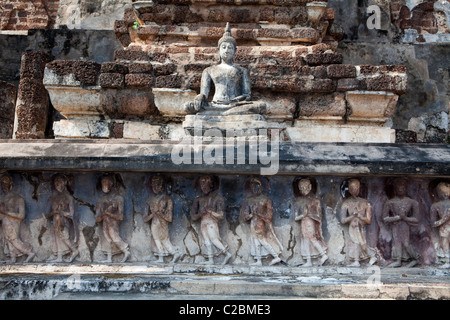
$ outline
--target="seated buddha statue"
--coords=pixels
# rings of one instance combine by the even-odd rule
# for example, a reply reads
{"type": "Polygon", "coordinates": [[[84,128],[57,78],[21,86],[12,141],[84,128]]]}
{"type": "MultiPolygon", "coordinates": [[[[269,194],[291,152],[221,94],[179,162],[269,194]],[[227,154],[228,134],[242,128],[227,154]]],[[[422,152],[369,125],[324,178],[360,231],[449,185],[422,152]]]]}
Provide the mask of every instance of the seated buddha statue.
{"type": "Polygon", "coordinates": [[[195,113],[219,115],[254,114],[261,114],[265,112],[266,108],[265,103],[251,100],[251,88],[248,70],[242,67],[233,64],[234,59],[237,47],[236,41],[231,35],[231,30],[228,22],[224,34],[218,43],[218,47],[220,59],[219,64],[208,67],[202,72],[200,93],[195,97],[194,101],[186,104],[184,109],[189,113],[193,114],[195,113]],[[215,90],[211,103],[207,101],[213,83],[215,90]]]}

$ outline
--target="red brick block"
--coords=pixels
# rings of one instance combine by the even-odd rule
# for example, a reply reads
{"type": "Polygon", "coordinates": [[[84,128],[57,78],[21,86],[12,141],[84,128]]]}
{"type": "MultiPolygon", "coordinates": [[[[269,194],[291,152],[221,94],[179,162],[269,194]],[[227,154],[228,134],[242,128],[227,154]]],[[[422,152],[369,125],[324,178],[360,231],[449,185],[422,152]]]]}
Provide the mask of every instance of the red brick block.
{"type": "Polygon", "coordinates": [[[353,65],[341,64],[338,64],[334,65],[330,65],[327,67],[327,71],[330,78],[352,78],[356,77],[356,69],[353,65]]]}
{"type": "Polygon", "coordinates": [[[343,78],[337,80],[337,85],[336,90],[338,91],[342,91],[361,90],[365,90],[364,86],[362,85],[366,83],[365,82],[363,83],[359,80],[355,78],[343,78]]]}
{"type": "Polygon", "coordinates": [[[312,66],[316,65],[329,64],[341,64],[343,61],[343,56],[339,53],[322,53],[320,54],[310,54],[306,55],[305,60],[308,65],[312,65],[312,66]]]}
{"type": "Polygon", "coordinates": [[[104,88],[123,88],[125,84],[125,82],[124,75],[119,73],[101,73],[99,77],[99,85],[104,88]]]}
{"type": "Polygon", "coordinates": [[[158,88],[181,88],[183,84],[184,79],[182,76],[176,75],[166,75],[164,76],[160,76],[156,78],[156,82],[155,87],[158,88]]]}
{"type": "Polygon", "coordinates": [[[143,62],[144,63],[139,63],[135,62],[137,63],[127,63],[126,65],[128,69],[129,73],[137,73],[137,74],[141,73],[148,74],[152,73],[153,69],[153,67],[151,63],[143,62]]]}
{"type": "Polygon", "coordinates": [[[330,79],[317,79],[312,81],[311,92],[332,92],[336,91],[336,82],[330,79]]]}
{"type": "Polygon", "coordinates": [[[123,64],[115,62],[106,62],[101,65],[101,73],[115,73],[126,74],[129,72],[128,67],[123,64]]]}
{"type": "Polygon", "coordinates": [[[149,56],[146,52],[138,50],[129,50],[119,49],[121,50],[116,50],[114,53],[114,60],[118,61],[122,60],[123,61],[150,61],[150,57],[149,56]]]}
{"type": "Polygon", "coordinates": [[[74,74],[77,81],[79,81],[84,86],[92,86],[97,84],[98,75],[100,74],[101,65],[93,61],[69,60],[56,60],[51,62],[46,65],[47,68],[62,76],[70,74],[74,74]]]}
{"type": "Polygon", "coordinates": [[[406,93],[407,86],[404,77],[394,76],[382,75],[377,77],[364,79],[367,85],[367,90],[372,91],[388,91],[397,93],[402,94],[406,93]]]}
{"type": "Polygon", "coordinates": [[[129,74],[125,75],[125,84],[127,87],[140,88],[152,88],[154,84],[154,78],[152,75],[148,74],[129,74]]]}
{"type": "Polygon", "coordinates": [[[158,64],[153,65],[154,74],[156,77],[160,76],[173,74],[176,71],[177,67],[175,64],[169,63],[171,64],[164,64],[160,65],[158,64]]]}

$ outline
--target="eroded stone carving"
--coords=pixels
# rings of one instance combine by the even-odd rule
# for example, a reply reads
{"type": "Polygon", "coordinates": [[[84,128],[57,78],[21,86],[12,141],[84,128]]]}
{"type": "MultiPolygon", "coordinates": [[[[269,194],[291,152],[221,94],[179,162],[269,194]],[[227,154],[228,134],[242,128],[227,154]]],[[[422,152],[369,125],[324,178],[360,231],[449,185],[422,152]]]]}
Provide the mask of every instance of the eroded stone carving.
{"type": "Polygon", "coordinates": [[[123,253],[122,263],[126,261],[130,255],[129,246],[122,238],[120,234],[120,225],[124,217],[124,198],[119,193],[120,188],[125,186],[121,177],[119,174],[105,174],[100,179],[100,187],[103,193],[99,198],[96,205],[96,222],[102,225],[101,229],[102,239],[103,237],[102,249],[106,256],[106,260],[101,262],[112,263],[112,256],[118,254],[123,253]]]}
{"type": "Polygon", "coordinates": [[[156,255],[160,258],[156,261],[163,264],[165,256],[172,255],[173,257],[171,264],[177,262],[181,255],[171,242],[169,232],[169,223],[171,223],[173,219],[173,209],[174,203],[172,198],[167,194],[166,181],[162,176],[155,176],[150,179],[150,186],[152,193],[149,197],[146,204],[146,215],[144,218],[144,222],[149,222],[153,239],[158,251],[155,255],[156,255]]]}
{"type": "Polygon", "coordinates": [[[341,207],[341,223],[347,226],[347,255],[350,261],[354,261],[349,265],[359,267],[361,261],[369,259],[369,266],[377,262],[376,249],[368,247],[366,237],[366,226],[372,224],[372,206],[370,202],[360,196],[361,186],[361,182],[357,179],[350,179],[348,182],[348,191],[351,196],[344,200],[341,207]]]}
{"type": "Polygon", "coordinates": [[[437,228],[439,232],[440,242],[440,246],[444,252],[445,262],[441,267],[444,268],[450,268],[450,202],[450,184],[447,182],[441,182],[436,186],[435,190],[438,197],[438,201],[433,204],[430,209],[430,215],[432,227],[437,228]]]}
{"type": "Polygon", "coordinates": [[[300,179],[295,183],[297,188],[298,188],[299,194],[294,203],[295,221],[300,223],[301,231],[300,240],[301,238],[300,249],[302,257],[306,262],[303,266],[307,267],[312,266],[312,258],[316,258],[319,257],[319,265],[323,265],[328,258],[327,253],[327,246],[323,238],[322,231],[322,207],[319,199],[315,197],[316,186],[316,182],[305,178],[304,179],[300,179]]]}
{"type": "Polygon", "coordinates": [[[200,187],[203,195],[196,197],[191,208],[191,217],[194,222],[200,220],[200,229],[202,238],[207,249],[207,259],[206,264],[213,264],[214,246],[218,251],[215,255],[225,254],[225,257],[222,263],[224,266],[232,257],[228,250],[228,244],[222,240],[219,231],[219,222],[224,219],[225,214],[224,210],[225,206],[224,198],[218,194],[218,188],[214,185],[213,176],[204,176],[199,179],[200,187]]]}
{"type": "Polygon", "coordinates": [[[394,197],[386,201],[383,208],[382,216],[384,223],[391,225],[392,233],[392,242],[391,257],[393,261],[388,267],[400,267],[402,264],[402,260],[411,260],[405,267],[413,267],[418,263],[419,255],[411,245],[410,240],[410,231],[411,226],[417,225],[419,221],[418,219],[419,211],[419,205],[417,201],[407,196],[407,180],[403,178],[398,178],[393,181],[394,197]]]}
{"type": "Polygon", "coordinates": [[[236,40],[231,35],[231,30],[228,22],[224,34],[218,42],[218,47],[220,59],[220,63],[207,68],[202,72],[200,94],[195,97],[194,102],[188,103],[185,106],[186,111],[190,113],[196,113],[201,111],[216,114],[229,115],[255,113],[264,113],[266,106],[263,102],[252,101],[251,96],[251,88],[249,74],[248,70],[242,67],[233,64],[234,57],[236,52],[237,46],[236,40]],[[211,103],[207,101],[212,85],[214,85],[215,92],[211,103]]]}
{"type": "Polygon", "coordinates": [[[50,209],[45,218],[52,220],[53,246],[53,252],[56,258],[50,258],[48,262],[63,262],[63,257],[68,254],[71,256],[65,262],[71,262],[79,255],[78,246],[78,237],[76,225],[74,218],[75,208],[74,200],[72,196],[73,192],[73,178],[63,174],[57,174],[52,177],[52,184],[56,192],[50,197],[50,209]]]}
{"type": "Polygon", "coordinates": [[[273,258],[269,265],[274,265],[282,261],[280,257],[283,247],[276,235],[274,231],[272,223],[273,215],[273,203],[271,199],[263,193],[263,184],[260,178],[252,178],[250,181],[250,187],[251,193],[244,201],[241,208],[241,213],[244,220],[245,221],[250,223],[251,237],[251,253],[256,261],[253,265],[260,266],[262,265],[262,258],[270,254],[273,258]]]}
{"type": "Polygon", "coordinates": [[[8,174],[4,174],[0,181],[2,190],[5,194],[0,201],[0,218],[2,225],[4,237],[6,244],[6,248],[8,249],[11,263],[15,263],[18,256],[27,255],[25,262],[30,262],[34,258],[35,254],[31,245],[22,240],[20,234],[20,226],[26,215],[25,208],[25,200],[19,195],[11,191],[13,190],[14,184],[12,177],[8,174]]]}

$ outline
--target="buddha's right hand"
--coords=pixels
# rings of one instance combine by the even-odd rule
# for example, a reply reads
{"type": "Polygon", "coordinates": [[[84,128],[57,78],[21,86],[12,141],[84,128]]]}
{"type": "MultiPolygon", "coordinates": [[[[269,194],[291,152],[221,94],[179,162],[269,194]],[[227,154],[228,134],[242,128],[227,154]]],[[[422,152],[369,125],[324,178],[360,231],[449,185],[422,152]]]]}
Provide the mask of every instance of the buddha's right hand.
{"type": "Polygon", "coordinates": [[[203,105],[205,100],[205,96],[202,94],[200,94],[196,96],[193,103],[194,109],[194,110],[198,112],[199,111],[203,108],[203,105]]]}

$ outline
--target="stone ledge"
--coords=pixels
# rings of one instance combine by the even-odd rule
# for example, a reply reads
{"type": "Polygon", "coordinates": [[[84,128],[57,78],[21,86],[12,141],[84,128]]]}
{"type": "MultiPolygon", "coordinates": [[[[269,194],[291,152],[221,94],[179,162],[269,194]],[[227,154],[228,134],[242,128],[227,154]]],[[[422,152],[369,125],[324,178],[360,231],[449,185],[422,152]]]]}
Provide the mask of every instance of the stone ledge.
{"type": "Polygon", "coordinates": [[[372,273],[360,268],[348,268],[322,267],[323,272],[317,272],[316,268],[300,268],[270,267],[271,271],[266,267],[254,268],[262,272],[251,274],[241,274],[250,267],[229,266],[225,267],[214,266],[184,265],[178,267],[193,272],[188,274],[181,274],[174,270],[168,273],[155,269],[172,270],[169,266],[153,267],[142,265],[133,266],[134,270],[124,265],[47,266],[30,264],[32,265],[15,265],[10,270],[2,271],[0,296],[4,299],[55,299],[73,296],[86,297],[86,294],[102,294],[99,298],[118,293],[125,294],[131,299],[140,294],[163,295],[175,298],[179,296],[209,296],[208,299],[217,299],[227,296],[256,296],[261,298],[268,297],[280,299],[288,297],[330,299],[395,299],[399,300],[414,299],[450,299],[448,271],[422,268],[404,269],[381,269],[380,283],[375,287],[368,286],[367,281],[372,273]],[[48,274],[37,274],[30,271],[33,267],[37,269],[43,267],[48,274]],[[74,267],[84,268],[86,272],[73,273],[74,267]],[[95,272],[96,268],[101,268],[103,272],[95,272]],[[279,270],[290,270],[281,274],[279,270]],[[218,273],[214,275],[210,271],[218,273]]]}
{"type": "MultiPolygon", "coordinates": [[[[259,174],[262,167],[260,163],[237,165],[236,156],[234,164],[225,165],[221,164],[174,164],[171,159],[171,152],[176,145],[181,146],[178,141],[157,141],[87,140],[44,140],[34,141],[0,140],[0,166],[6,170],[35,170],[54,171],[61,170],[84,171],[109,171],[113,170],[129,172],[213,172],[219,174],[243,173],[248,174],[259,174]]],[[[450,146],[440,144],[425,144],[355,143],[293,143],[279,142],[279,174],[297,174],[364,175],[405,175],[429,177],[450,175],[450,146]]],[[[224,157],[226,154],[226,142],[222,146],[224,157]]],[[[212,147],[209,141],[202,146],[212,147]]]]}

